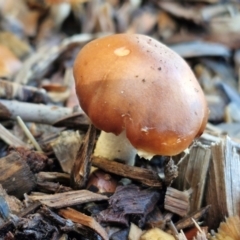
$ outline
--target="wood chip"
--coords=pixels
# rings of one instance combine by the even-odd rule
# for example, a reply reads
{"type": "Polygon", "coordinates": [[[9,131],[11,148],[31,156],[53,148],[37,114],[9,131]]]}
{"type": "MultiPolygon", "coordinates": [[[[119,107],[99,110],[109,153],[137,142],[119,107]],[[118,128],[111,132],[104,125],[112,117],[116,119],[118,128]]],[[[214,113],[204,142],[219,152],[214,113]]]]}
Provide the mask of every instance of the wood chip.
{"type": "Polygon", "coordinates": [[[7,194],[5,188],[4,190],[1,184],[0,186],[0,205],[1,211],[0,222],[2,218],[3,219],[5,220],[10,218],[10,214],[19,214],[23,209],[23,203],[17,198],[13,196],[11,196],[7,194]]]}
{"type": "Polygon", "coordinates": [[[21,155],[15,152],[14,152],[0,159],[0,184],[5,188],[8,193],[8,194],[13,195],[19,198],[22,198],[24,193],[27,193],[31,191],[36,185],[34,174],[31,172],[29,167],[26,162],[22,159],[21,155]]]}
{"type": "Polygon", "coordinates": [[[37,181],[42,182],[48,181],[51,182],[58,182],[64,184],[69,184],[70,178],[69,174],[65,173],[55,172],[39,172],[37,175],[36,173],[37,181]]]}
{"type": "Polygon", "coordinates": [[[72,221],[83,225],[90,228],[98,234],[104,239],[102,240],[109,240],[108,235],[101,225],[93,218],[82,213],[71,208],[66,208],[68,209],[63,209],[59,210],[59,214],[65,218],[72,220],[72,221]]]}
{"type": "Polygon", "coordinates": [[[207,224],[210,229],[212,228],[217,229],[219,222],[223,221],[226,216],[231,216],[238,215],[240,211],[239,201],[240,199],[240,179],[239,175],[240,169],[240,157],[239,153],[240,145],[233,142],[229,137],[221,138],[221,141],[213,144],[211,148],[212,152],[212,160],[210,164],[209,175],[207,183],[206,196],[206,203],[212,206],[209,212],[207,220],[207,224]]]}
{"type": "Polygon", "coordinates": [[[187,228],[192,227],[194,226],[194,222],[192,220],[193,218],[196,222],[197,221],[205,216],[208,212],[211,207],[210,205],[209,205],[205,207],[200,209],[199,210],[194,212],[183,218],[176,223],[175,224],[175,228],[176,226],[177,230],[179,230],[187,228]]]}
{"type": "Polygon", "coordinates": [[[28,147],[28,145],[19,139],[14,135],[6,128],[1,124],[0,125],[0,139],[1,139],[6,143],[11,146],[16,147],[28,147]]]}
{"type": "Polygon", "coordinates": [[[72,167],[76,158],[77,153],[79,148],[81,145],[83,140],[83,136],[78,133],[80,132],[76,131],[64,131],[62,132],[61,132],[59,137],[50,143],[55,155],[59,162],[63,171],[70,174],[71,172],[72,167]]]}
{"type": "Polygon", "coordinates": [[[158,175],[158,173],[151,170],[146,169],[138,167],[135,167],[124,164],[119,163],[115,161],[112,161],[99,157],[92,156],[92,165],[101,169],[107,172],[111,173],[134,180],[148,186],[161,188],[162,187],[162,183],[160,178],[158,175]]]}
{"type": "Polygon", "coordinates": [[[181,216],[186,216],[189,210],[189,193],[180,191],[171,187],[168,187],[166,193],[165,197],[164,206],[165,209],[170,211],[171,212],[181,216]]]}
{"type": "Polygon", "coordinates": [[[58,184],[60,183],[46,182],[37,182],[37,186],[38,190],[44,193],[60,193],[64,192],[73,191],[73,189],[69,187],[58,184]]]}
{"type": "Polygon", "coordinates": [[[96,132],[96,128],[92,125],[90,125],[88,131],[86,135],[83,143],[80,147],[77,153],[74,163],[72,167],[71,175],[71,186],[75,189],[80,189],[86,186],[87,181],[90,173],[91,165],[91,157],[95,143],[96,132]]]}
{"type": "Polygon", "coordinates": [[[205,191],[206,182],[209,166],[211,155],[211,150],[209,147],[202,145],[200,142],[191,148],[189,155],[178,165],[179,169],[179,173],[178,180],[174,183],[176,188],[182,190],[186,190],[191,189],[192,193],[190,197],[190,213],[199,209],[202,207],[202,202],[204,197],[205,191]]]}
{"type": "Polygon", "coordinates": [[[59,208],[77,205],[89,202],[106,200],[109,198],[107,197],[99,194],[93,193],[87,190],[80,190],[76,191],[71,191],[63,193],[58,193],[50,195],[36,195],[38,196],[32,195],[27,196],[31,200],[36,201],[40,201],[41,203],[50,207],[59,208]]]}

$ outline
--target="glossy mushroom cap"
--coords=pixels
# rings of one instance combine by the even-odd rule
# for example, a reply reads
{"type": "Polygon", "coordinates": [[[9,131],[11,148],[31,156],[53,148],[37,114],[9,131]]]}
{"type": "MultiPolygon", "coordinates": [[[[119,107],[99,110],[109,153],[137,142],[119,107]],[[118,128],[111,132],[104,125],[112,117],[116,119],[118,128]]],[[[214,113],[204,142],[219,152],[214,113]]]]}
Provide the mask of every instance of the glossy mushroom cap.
{"type": "Polygon", "coordinates": [[[125,130],[127,138],[136,149],[145,152],[155,155],[175,155],[186,149],[190,145],[194,138],[202,134],[207,122],[208,112],[206,101],[202,90],[196,78],[188,65],[181,57],[166,46],[155,40],[147,36],[136,34],[116,34],[92,41],[83,47],[76,59],[74,66],[74,75],[76,83],[76,91],[82,108],[96,127],[106,132],[111,132],[117,135],[125,130]]]}

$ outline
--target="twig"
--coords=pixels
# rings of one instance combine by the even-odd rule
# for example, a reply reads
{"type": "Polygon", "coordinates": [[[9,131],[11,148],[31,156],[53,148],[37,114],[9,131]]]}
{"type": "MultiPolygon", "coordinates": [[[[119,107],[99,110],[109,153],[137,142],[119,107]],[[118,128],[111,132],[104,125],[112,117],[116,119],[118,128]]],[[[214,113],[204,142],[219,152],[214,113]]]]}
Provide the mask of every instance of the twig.
{"type": "Polygon", "coordinates": [[[186,217],[177,222],[175,225],[178,230],[188,228],[194,226],[192,219],[198,220],[199,219],[202,217],[209,211],[210,207],[209,205],[205,207],[198,210],[186,217]]]}
{"type": "Polygon", "coordinates": [[[183,231],[181,229],[179,236],[178,235],[179,239],[180,240],[188,240],[185,235],[183,231]]]}
{"type": "Polygon", "coordinates": [[[25,86],[17,83],[4,80],[0,80],[0,98],[9,100],[13,99],[25,102],[40,103],[45,103],[50,102],[49,96],[45,90],[30,86],[25,86]]]}
{"type": "Polygon", "coordinates": [[[192,220],[195,226],[201,234],[202,233],[203,233],[202,229],[200,227],[197,222],[196,222],[194,218],[192,218],[192,220]]]}
{"type": "MultiPolygon", "coordinates": [[[[10,118],[15,120],[17,116],[20,116],[24,122],[31,122],[47,124],[51,125],[57,121],[58,120],[73,113],[73,109],[64,107],[52,106],[45,105],[39,104],[28,103],[10,100],[6,100],[0,99],[0,111],[1,113],[1,108],[2,106],[6,108],[10,113],[11,114],[10,118]]],[[[81,109],[79,107],[79,112],[83,113],[81,109]]],[[[0,118],[1,120],[1,115],[0,118]]]]}
{"type": "Polygon", "coordinates": [[[40,152],[43,152],[41,148],[33,136],[29,130],[26,126],[24,122],[22,121],[21,117],[17,116],[16,119],[22,129],[28,138],[32,143],[36,149],[40,152]]]}
{"type": "Polygon", "coordinates": [[[170,221],[167,222],[168,227],[169,227],[173,234],[175,239],[178,239],[177,235],[178,236],[179,235],[177,229],[173,223],[171,219],[170,221]]]}

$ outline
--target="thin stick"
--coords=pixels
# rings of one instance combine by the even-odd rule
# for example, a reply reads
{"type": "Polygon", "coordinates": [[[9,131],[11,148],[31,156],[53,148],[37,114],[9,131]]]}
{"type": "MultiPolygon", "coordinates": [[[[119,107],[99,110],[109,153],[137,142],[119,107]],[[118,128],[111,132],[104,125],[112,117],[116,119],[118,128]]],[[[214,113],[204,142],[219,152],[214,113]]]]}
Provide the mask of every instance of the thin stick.
{"type": "Polygon", "coordinates": [[[181,240],[187,240],[187,239],[183,231],[184,230],[180,230],[180,235],[181,233],[180,237],[181,235],[181,240]]]}
{"type": "MultiPolygon", "coordinates": [[[[15,120],[17,116],[20,116],[23,120],[25,122],[32,122],[46,124],[52,125],[53,124],[57,121],[64,117],[66,117],[72,114],[73,113],[73,109],[65,107],[62,107],[51,105],[38,104],[22,102],[19,101],[9,100],[0,99],[0,112],[1,112],[2,108],[1,107],[2,105],[10,114],[10,118],[15,120]]],[[[78,109],[79,113],[83,113],[83,112],[80,108],[78,109]]],[[[2,116],[0,113],[0,118],[0,120],[2,116]]]]}
{"type": "Polygon", "coordinates": [[[41,148],[33,136],[29,130],[26,126],[24,122],[22,120],[20,116],[17,116],[16,119],[18,123],[28,138],[32,143],[36,149],[40,152],[43,152],[41,148]]]}
{"type": "Polygon", "coordinates": [[[175,226],[172,221],[173,220],[171,220],[167,222],[167,224],[170,229],[174,235],[174,236],[176,240],[179,238],[177,237],[179,234],[176,227],[175,226]]]}
{"type": "Polygon", "coordinates": [[[200,227],[197,222],[196,222],[194,218],[192,218],[192,220],[195,226],[201,234],[202,233],[203,233],[202,229],[200,227]]]}

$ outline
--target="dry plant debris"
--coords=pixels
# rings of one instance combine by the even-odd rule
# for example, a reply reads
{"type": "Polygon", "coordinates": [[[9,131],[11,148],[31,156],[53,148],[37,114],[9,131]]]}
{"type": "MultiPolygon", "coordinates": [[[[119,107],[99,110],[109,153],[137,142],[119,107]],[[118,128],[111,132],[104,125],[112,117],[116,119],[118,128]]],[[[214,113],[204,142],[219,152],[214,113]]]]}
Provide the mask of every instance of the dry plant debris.
{"type": "MultiPolygon", "coordinates": [[[[5,240],[28,239],[110,239],[114,240],[139,239],[150,239],[149,234],[153,234],[155,239],[163,234],[172,240],[179,232],[178,239],[204,240],[239,239],[240,165],[240,106],[240,2],[236,0],[190,0],[178,1],[152,0],[148,1],[138,0],[119,1],[115,0],[0,0],[0,238],[5,240]],[[89,127],[91,122],[79,106],[73,75],[73,64],[77,54],[88,42],[113,33],[140,33],[161,41],[184,58],[194,72],[204,92],[210,112],[207,126],[202,136],[192,144],[188,153],[182,153],[170,159],[163,156],[157,156],[150,162],[136,156],[134,167],[123,164],[125,158],[110,162],[105,158],[93,156],[95,144],[99,136],[99,131],[89,127]],[[89,186],[94,166],[105,178],[114,180],[114,188],[106,191],[89,186]],[[196,227],[192,219],[196,221],[205,232],[196,227]],[[23,124],[20,126],[17,119],[22,119],[23,124]]],[[[173,110],[169,109],[171,118],[175,118],[173,110]]],[[[96,57],[93,51],[91,59],[96,57]]],[[[136,109],[140,114],[143,109],[136,109]]],[[[147,67],[143,63],[142,70],[147,67]]]]}
{"type": "Polygon", "coordinates": [[[86,215],[71,208],[66,208],[68,209],[63,209],[59,210],[59,214],[64,217],[80,224],[84,226],[86,226],[92,229],[96,232],[101,236],[103,240],[107,240],[108,239],[108,235],[106,232],[97,221],[93,218],[86,215]]]}
{"type": "Polygon", "coordinates": [[[187,192],[182,192],[176,189],[169,187],[168,186],[166,193],[165,192],[164,208],[167,210],[183,217],[186,216],[189,210],[189,193],[187,192]]]}
{"type": "Polygon", "coordinates": [[[93,156],[92,159],[92,165],[105,171],[111,173],[124,177],[132,179],[143,184],[147,186],[161,188],[162,186],[162,182],[159,177],[157,172],[149,169],[137,167],[135,167],[113,161],[109,162],[107,159],[93,156]]]}
{"type": "Polygon", "coordinates": [[[34,201],[40,201],[41,203],[50,207],[58,208],[75,205],[82,204],[87,202],[96,201],[106,200],[108,199],[106,196],[90,192],[91,191],[85,190],[79,190],[75,191],[70,191],[63,193],[58,193],[49,195],[40,193],[38,194],[29,195],[27,199],[34,201]]]}
{"type": "Polygon", "coordinates": [[[141,235],[140,240],[156,240],[154,239],[163,240],[174,240],[175,238],[171,235],[157,228],[153,228],[153,229],[147,231],[143,234],[141,235]]]}
{"type": "Polygon", "coordinates": [[[144,226],[146,220],[146,216],[153,210],[160,198],[160,194],[156,191],[147,190],[141,189],[135,185],[129,185],[125,186],[119,186],[109,200],[109,208],[99,213],[99,220],[102,222],[109,222],[116,223],[129,226],[129,219],[140,227],[144,226]]]}
{"type": "Polygon", "coordinates": [[[239,216],[231,216],[233,217],[228,217],[223,223],[222,221],[218,229],[216,234],[214,234],[214,236],[209,239],[213,240],[220,240],[224,239],[235,240],[240,239],[240,231],[239,227],[240,225],[240,221],[239,216]]]}

